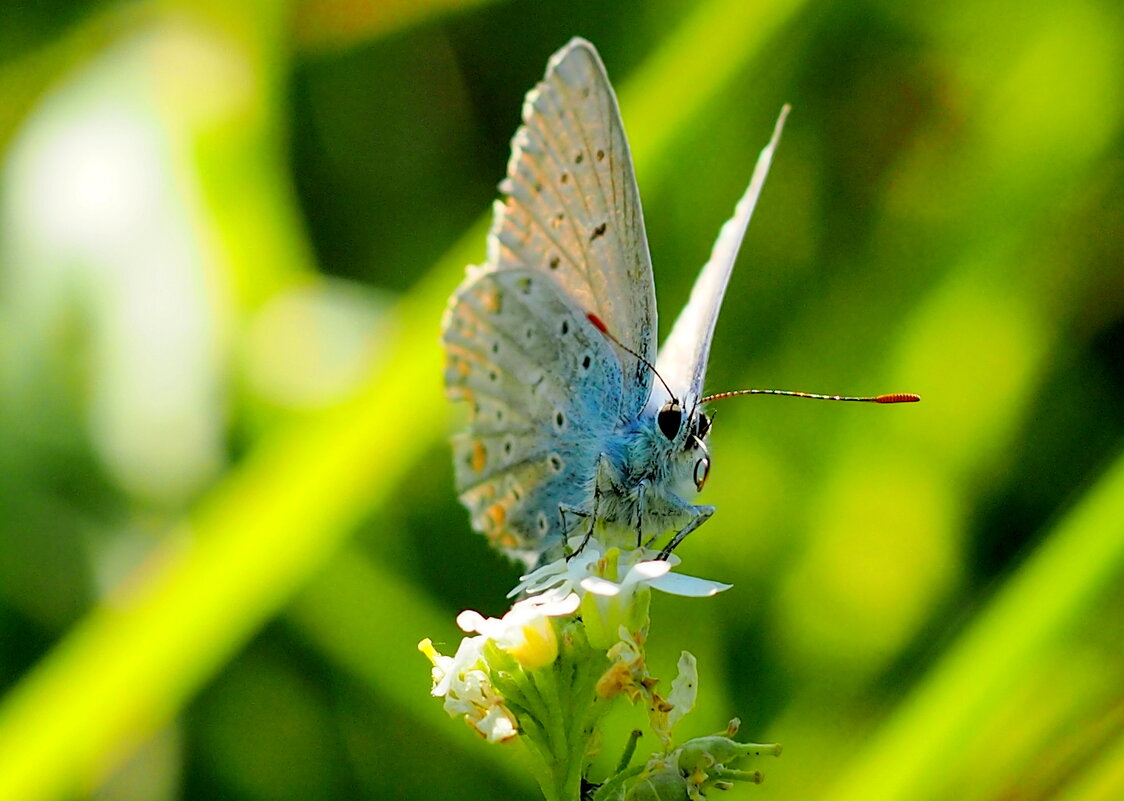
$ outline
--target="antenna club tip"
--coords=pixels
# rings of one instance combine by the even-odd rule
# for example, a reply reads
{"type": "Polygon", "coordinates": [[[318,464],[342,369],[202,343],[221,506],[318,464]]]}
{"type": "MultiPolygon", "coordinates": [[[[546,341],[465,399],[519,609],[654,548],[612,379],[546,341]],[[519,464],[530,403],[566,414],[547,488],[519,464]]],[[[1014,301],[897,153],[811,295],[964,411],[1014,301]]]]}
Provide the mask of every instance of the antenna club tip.
{"type": "Polygon", "coordinates": [[[587,313],[587,318],[592,325],[604,334],[609,334],[607,327],[601,319],[595,314],[591,313],[587,313]]]}
{"type": "Polygon", "coordinates": [[[876,396],[873,400],[877,403],[889,404],[892,403],[907,403],[918,402],[921,400],[919,395],[911,393],[893,393],[876,396]]]}

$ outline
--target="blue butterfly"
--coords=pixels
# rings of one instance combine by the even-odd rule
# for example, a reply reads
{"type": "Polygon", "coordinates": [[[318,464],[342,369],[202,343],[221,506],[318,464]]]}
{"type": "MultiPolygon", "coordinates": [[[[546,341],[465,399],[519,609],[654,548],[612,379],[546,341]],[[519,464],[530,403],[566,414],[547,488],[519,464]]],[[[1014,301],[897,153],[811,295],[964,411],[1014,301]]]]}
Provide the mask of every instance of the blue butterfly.
{"type": "Polygon", "coordinates": [[[476,527],[498,548],[530,566],[562,556],[568,535],[596,531],[601,541],[634,548],[670,533],[663,556],[714,513],[714,507],[691,502],[709,475],[708,437],[712,420],[704,413],[702,388],[714,326],[734,261],[766,176],[787,112],[786,106],[732,218],[724,226],[682,312],[657,357],[654,283],[637,185],[616,99],[598,54],[590,43],[576,37],[550,59],[544,79],[528,94],[492,225],[485,265],[472,267],[451,300],[443,322],[446,394],[471,405],[469,428],[453,438],[456,485],[476,527]]]}

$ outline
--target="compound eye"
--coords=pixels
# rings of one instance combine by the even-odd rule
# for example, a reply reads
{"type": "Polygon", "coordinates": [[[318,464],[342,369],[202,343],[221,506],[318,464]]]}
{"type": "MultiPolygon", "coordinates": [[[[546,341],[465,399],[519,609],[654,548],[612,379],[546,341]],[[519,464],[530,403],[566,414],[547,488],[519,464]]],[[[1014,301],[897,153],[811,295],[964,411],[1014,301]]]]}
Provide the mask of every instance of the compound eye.
{"type": "Polygon", "coordinates": [[[709,458],[704,456],[697,461],[694,468],[694,480],[697,490],[701,491],[708,477],[710,468],[710,462],[709,458]]]}
{"type": "Polygon", "coordinates": [[[677,401],[673,401],[668,402],[657,414],[657,422],[660,430],[669,441],[674,440],[678,434],[681,426],[683,414],[682,410],[677,401]]]}

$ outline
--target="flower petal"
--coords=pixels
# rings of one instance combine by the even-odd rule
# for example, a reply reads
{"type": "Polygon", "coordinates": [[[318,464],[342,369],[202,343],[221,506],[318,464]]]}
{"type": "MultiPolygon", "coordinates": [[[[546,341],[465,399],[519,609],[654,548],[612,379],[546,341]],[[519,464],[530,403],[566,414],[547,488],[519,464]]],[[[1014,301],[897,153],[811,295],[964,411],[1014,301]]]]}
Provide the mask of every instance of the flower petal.
{"type": "Polygon", "coordinates": [[[649,583],[654,588],[667,593],[687,597],[709,597],[731,588],[733,585],[676,573],[667,573],[666,575],[652,579],[649,583]]]}
{"type": "Polygon", "coordinates": [[[595,576],[590,576],[581,580],[580,585],[583,589],[592,594],[607,597],[612,597],[618,595],[621,591],[621,585],[611,581],[595,576]]]}

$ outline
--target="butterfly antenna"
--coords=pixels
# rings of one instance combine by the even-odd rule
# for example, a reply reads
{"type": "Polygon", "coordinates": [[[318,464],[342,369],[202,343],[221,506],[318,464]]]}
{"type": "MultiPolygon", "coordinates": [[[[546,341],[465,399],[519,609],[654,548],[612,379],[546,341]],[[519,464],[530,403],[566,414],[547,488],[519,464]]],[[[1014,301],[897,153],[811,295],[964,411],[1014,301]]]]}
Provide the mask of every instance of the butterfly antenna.
{"type": "Polygon", "coordinates": [[[744,395],[772,395],[834,401],[859,402],[886,404],[916,402],[920,401],[920,396],[912,393],[892,393],[873,396],[854,396],[826,395],[794,391],[767,389],[745,389],[714,394],[702,398],[700,403],[704,403],[744,395]]]}
{"type": "Polygon", "coordinates": [[[609,331],[603,321],[596,315],[592,313],[587,313],[587,319],[604,335],[619,347],[635,357],[643,364],[648,367],[659,380],[672,400],[678,401],[675,395],[651,362],[634,350],[624,344],[609,331]]]}

